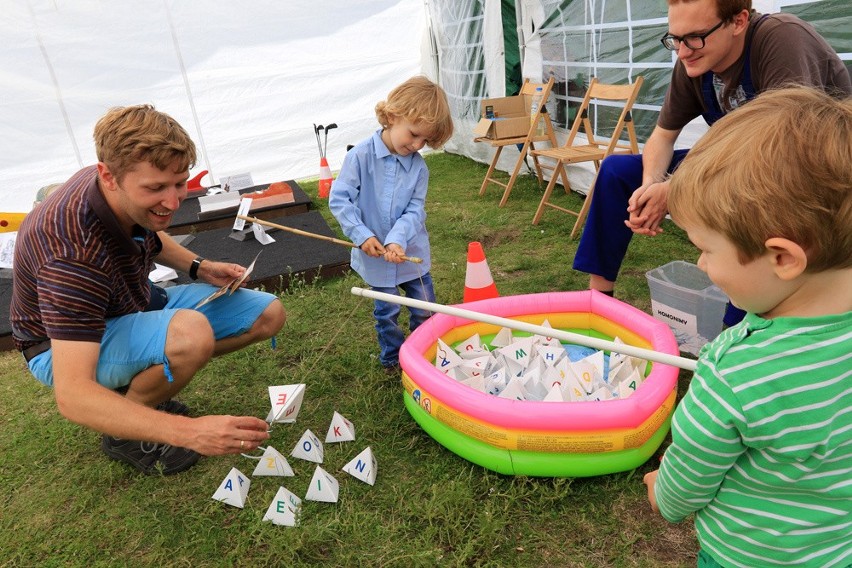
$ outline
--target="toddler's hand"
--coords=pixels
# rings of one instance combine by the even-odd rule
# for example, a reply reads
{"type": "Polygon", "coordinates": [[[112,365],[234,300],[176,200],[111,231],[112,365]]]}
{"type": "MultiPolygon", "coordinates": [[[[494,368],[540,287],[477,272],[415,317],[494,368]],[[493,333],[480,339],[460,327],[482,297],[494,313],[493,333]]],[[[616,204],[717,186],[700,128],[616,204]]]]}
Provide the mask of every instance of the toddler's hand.
{"type": "Polygon", "coordinates": [[[374,257],[378,257],[387,253],[385,249],[380,242],[376,237],[369,237],[360,247],[360,249],[369,256],[374,257]]]}
{"type": "Polygon", "coordinates": [[[387,262],[398,264],[404,262],[403,258],[405,254],[405,250],[398,244],[394,243],[387,244],[385,255],[384,257],[387,262]]]}

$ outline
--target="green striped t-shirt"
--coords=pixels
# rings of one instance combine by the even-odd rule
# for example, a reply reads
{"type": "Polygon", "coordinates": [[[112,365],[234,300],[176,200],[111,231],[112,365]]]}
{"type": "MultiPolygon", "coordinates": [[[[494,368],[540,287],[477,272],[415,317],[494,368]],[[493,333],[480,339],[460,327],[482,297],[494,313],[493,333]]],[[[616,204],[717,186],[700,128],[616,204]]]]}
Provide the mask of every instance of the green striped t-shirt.
{"type": "Polygon", "coordinates": [[[838,315],[810,318],[779,318],[767,320],[749,313],[741,324],[729,329],[702,350],[689,390],[673,414],[671,446],[667,449],[655,486],[656,500],[663,516],[674,523],[693,513],[699,542],[721,565],[743,567],[783,566],[844,567],[852,563],[852,312],[838,315]]]}

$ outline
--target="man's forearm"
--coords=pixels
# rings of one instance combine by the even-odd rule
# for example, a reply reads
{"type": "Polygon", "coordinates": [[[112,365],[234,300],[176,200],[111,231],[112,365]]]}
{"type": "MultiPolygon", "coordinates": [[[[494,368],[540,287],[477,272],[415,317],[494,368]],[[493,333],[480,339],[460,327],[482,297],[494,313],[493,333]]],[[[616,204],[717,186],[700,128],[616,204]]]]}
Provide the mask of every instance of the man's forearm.
{"type": "Polygon", "coordinates": [[[674,144],[680,131],[670,131],[657,127],[647,141],[643,149],[643,185],[647,185],[651,183],[663,181],[665,178],[674,153],[674,144]]]}
{"type": "Polygon", "coordinates": [[[158,263],[180,271],[187,272],[193,260],[197,255],[176,242],[171,236],[161,230],[158,234],[162,242],[162,250],[156,259],[158,263]]]}

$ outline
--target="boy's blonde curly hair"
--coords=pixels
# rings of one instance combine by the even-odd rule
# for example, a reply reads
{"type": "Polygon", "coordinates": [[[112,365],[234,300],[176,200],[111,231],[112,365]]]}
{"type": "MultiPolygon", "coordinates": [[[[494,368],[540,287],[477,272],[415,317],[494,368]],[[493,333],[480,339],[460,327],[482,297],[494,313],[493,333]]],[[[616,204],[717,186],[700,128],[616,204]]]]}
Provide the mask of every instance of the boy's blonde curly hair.
{"type": "Polygon", "coordinates": [[[427,143],[433,149],[440,148],[452,136],[454,127],[446,95],[442,88],[424,76],[415,76],[395,88],[389,93],[387,100],[379,102],[376,106],[375,110],[378,121],[384,129],[390,127],[390,117],[401,118],[411,123],[428,127],[429,133],[427,143]]]}

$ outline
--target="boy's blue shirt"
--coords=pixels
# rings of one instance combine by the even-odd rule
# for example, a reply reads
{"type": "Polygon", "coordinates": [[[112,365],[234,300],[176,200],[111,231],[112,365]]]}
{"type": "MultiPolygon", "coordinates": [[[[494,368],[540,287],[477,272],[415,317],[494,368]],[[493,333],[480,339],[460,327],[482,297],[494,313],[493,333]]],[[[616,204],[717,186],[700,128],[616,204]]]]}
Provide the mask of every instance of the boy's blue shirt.
{"type": "Polygon", "coordinates": [[[429,175],[427,166],[419,153],[402,156],[390,152],[381,138],[380,129],[372,137],[357,144],[345,156],[339,175],[333,183],[329,198],[329,207],[347,237],[358,246],[374,235],[384,246],[394,242],[404,247],[406,255],[422,258],[422,264],[407,262],[396,264],[387,262],[382,258],[369,257],[359,249],[352,249],[351,266],[371,287],[390,287],[416,279],[431,269],[430,245],[425,225],[425,202],[429,175]]]}

